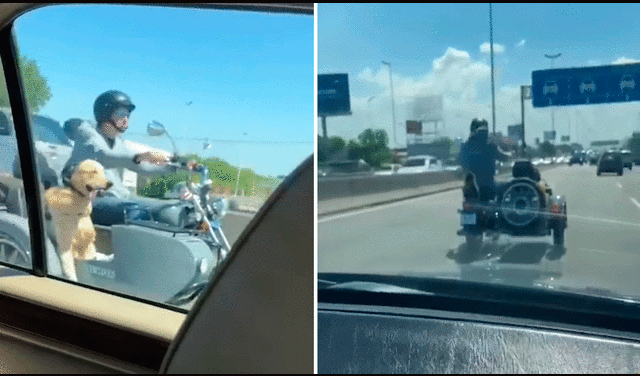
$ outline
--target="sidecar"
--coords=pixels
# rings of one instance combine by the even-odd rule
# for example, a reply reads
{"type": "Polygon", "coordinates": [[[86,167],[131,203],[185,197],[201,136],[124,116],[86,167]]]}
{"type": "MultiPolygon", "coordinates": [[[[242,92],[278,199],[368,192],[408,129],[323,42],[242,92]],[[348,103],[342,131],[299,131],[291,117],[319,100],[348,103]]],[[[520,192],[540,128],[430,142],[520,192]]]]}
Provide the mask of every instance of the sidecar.
{"type": "Polygon", "coordinates": [[[95,201],[92,216],[97,235],[96,246],[100,253],[113,256],[112,261],[89,260],[76,262],[78,279],[82,283],[155,301],[178,305],[184,304],[192,300],[209,281],[218,264],[220,250],[214,244],[210,244],[203,238],[199,237],[197,231],[157,221],[153,216],[162,208],[178,206],[175,202],[150,201],[122,199],[114,197],[103,197],[95,201]]]}
{"type": "Polygon", "coordinates": [[[528,160],[521,160],[514,163],[511,180],[496,185],[495,195],[488,201],[479,200],[480,195],[473,176],[467,176],[463,190],[463,208],[459,212],[461,216],[461,229],[457,234],[465,236],[468,244],[473,247],[477,247],[482,243],[484,234],[489,232],[495,237],[504,234],[512,236],[526,236],[537,237],[553,235],[554,245],[564,246],[564,232],[567,226],[567,204],[563,196],[553,195],[551,188],[540,177],[539,173],[528,160]]]}

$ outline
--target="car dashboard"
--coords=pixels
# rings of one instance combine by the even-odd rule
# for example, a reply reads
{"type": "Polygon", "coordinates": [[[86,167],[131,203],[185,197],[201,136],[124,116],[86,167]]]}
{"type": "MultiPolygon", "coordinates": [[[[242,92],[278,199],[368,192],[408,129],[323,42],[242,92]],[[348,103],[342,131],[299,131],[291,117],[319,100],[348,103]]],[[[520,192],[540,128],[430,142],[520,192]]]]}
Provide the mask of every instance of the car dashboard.
{"type": "Polygon", "coordinates": [[[635,373],[640,371],[640,339],[636,305],[622,302],[615,303],[625,307],[623,314],[613,314],[609,307],[598,302],[598,298],[582,296],[565,299],[569,308],[557,304],[561,296],[521,290],[495,294],[481,294],[471,285],[461,285],[470,289],[466,299],[435,289],[431,291],[405,286],[399,289],[375,287],[357,287],[352,283],[349,289],[339,288],[319,288],[317,320],[318,333],[317,344],[317,370],[319,374],[330,373],[635,373]],[[505,300],[510,295],[524,294],[524,299],[505,300]]]}

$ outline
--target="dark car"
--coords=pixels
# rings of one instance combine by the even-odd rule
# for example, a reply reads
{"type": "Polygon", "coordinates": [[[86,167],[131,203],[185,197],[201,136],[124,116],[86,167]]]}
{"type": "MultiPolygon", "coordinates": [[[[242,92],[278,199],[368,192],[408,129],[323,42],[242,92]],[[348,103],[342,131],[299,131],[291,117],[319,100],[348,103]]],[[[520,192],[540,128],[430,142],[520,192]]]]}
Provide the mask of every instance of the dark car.
{"type": "Polygon", "coordinates": [[[624,167],[623,163],[622,154],[619,152],[612,151],[614,152],[605,152],[600,159],[598,163],[597,170],[597,175],[600,176],[602,172],[616,173],[620,176],[623,175],[623,171],[624,167]]]}
{"type": "Polygon", "coordinates": [[[574,164],[578,164],[583,165],[586,161],[586,155],[583,153],[576,153],[572,155],[568,163],[569,165],[570,166],[574,164]]]}

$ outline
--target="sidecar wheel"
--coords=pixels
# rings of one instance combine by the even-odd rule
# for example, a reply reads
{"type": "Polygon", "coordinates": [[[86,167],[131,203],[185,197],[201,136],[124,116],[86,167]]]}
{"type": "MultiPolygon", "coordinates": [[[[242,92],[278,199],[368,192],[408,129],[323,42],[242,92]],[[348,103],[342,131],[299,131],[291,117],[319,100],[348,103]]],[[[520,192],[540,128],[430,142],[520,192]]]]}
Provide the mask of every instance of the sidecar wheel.
{"type": "Polygon", "coordinates": [[[26,268],[32,267],[31,255],[19,241],[10,235],[5,233],[0,233],[0,260],[8,263],[26,268]]]}
{"type": "Polygon", "coordinates": [[[481,234],[479,235],[466,235],[466,240],[467,250],[474,253],[479,251],[481,249],[483,242],[483,235],[481,234]]]}

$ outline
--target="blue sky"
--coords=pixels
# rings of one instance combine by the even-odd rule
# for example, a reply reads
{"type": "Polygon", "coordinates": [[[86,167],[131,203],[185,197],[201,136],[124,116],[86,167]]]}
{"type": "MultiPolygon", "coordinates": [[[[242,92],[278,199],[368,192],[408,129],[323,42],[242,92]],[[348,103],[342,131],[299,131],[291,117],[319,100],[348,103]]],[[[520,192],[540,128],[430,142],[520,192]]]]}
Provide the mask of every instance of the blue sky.
{"type": "Polygon", "coordinates": [[[100,93],[114,88],[126,92],[136,105],[125,138],[172,151],[168,140],[144,136],[146,126],[152,119],[163,123],[176,141],[181,152],[198,152],[205,157],[219,157],[263,174],[278,175],[288,174],[314,151],[314,17],[276,14],[136,6],[66,5],[42,8],[25,14],[17,20],[15,33],[22,53],[36,60],[51,87],[52,98],[40,112],[62,122],[73,116],[93,120],[93,102],[100,93]],[[244,142],[212,142],[211,148],[203,150],[204,142],[186,139],[203,138],[244,142]]]}
{"type": "MultiPolygon", "coordinates": [[[[325,4],[317,5],[318,29],[318,73],[348,73],[351,97],[352,116],[331,117],[327,119],[328,134],[353,139],[365,128],[386,129],[393,141],[389,75],[389,69],[381,61],[391,62],[396,110],[396,135],[399,147],[405,145],[404,121],[411,118],[411,110],[417,98],[432,95],[443,95],[444,135],[467,138],[470,121],[475,117],[484,117],[491,123],[491,74],[488,50],[489,34],[489,4],[325,4]]],[[[531,71],[550,68],[551,61],[543,54],[563,53],[554,63],[554,68],[563,68],[633,62],[640,58],[638,4],[493,4],[494,52],[496,107],[496,130],[506,133],[506,126],[520,123],[520,108],[519,85],[531,85],[531,71]]],[[[636,103],[624,104],[580,106],[556,109],[554,116],[558,135],[570,134],[572,141],[586,143],[595,140],[627,137],[640,126],[640,105],[636,103]]],[[[529,100],[525,105],[528,143],[551,128],[551,109],[533,109],[529,100]]]]}

